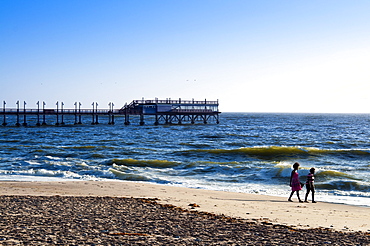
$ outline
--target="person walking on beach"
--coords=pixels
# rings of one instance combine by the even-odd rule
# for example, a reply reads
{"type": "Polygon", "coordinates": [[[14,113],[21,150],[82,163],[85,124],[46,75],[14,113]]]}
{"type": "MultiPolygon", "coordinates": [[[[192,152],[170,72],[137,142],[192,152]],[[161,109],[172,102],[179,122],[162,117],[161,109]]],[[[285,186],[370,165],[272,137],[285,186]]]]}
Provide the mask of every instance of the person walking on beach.
{"type": "Polygon", "coordinates": [[[310,192],[311,192],[312,196],[312,203],[316,203],[315,199],[314,198],[315,189],[314,184],[314,178],[315,168],[311,168],[310,171],[310,172],[307,176],[306,186],[307,192],[306,190],[305,201],[303,201],[308,203],[307,199],[310,192]]]}
{"type": "Polygon", "coordinates": [[[298,170],[300,165],[297,161],[296,163],[293,164],[293,169],[291,173],[290,181],[290,185],[291,189],[292,190],[290,195],[288,201],[293,202],[291,199],[294,193],[295,192],[296,192],[299,202],[304,202],[300,199],[299,192],[302,188],[299,178],[298,170]]]}

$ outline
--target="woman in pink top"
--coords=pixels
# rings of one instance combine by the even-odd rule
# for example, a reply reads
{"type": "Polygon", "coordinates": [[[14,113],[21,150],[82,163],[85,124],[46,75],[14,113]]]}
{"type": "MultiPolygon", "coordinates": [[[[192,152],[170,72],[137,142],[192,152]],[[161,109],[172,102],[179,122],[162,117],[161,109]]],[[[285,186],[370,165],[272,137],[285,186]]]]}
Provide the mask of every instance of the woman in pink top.
{"type": "Polygon", "coordinates": [[[292,170],[290,180],[290,184],[292,192],[291,193],[289,197],[288,201],[293,202],[291,199],[294,193],[295,192],[296,192],[299,202],[304,202],[300,199],[299,194],[299,192],[302,188],[299,178],[298,170],[300,165],[297,161],[295,164],[294,162],[293,169],[295,170],[292,170]]]}

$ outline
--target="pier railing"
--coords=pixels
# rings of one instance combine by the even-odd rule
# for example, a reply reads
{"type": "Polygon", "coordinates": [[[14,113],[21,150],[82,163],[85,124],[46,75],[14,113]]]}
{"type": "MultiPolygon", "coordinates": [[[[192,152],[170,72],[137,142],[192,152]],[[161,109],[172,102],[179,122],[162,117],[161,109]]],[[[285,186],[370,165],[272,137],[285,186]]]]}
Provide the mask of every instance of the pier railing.
{"type": "Polygon", "coordinates": [[[202,105],[206,104],[213,105],[218,105],[218,101],[211,101],[203,100],[205,101],[185,100],[180,100],[182,99],[176,100],[170,100],[172,99],[164,100],[157,100],[159,99],[151,100],[147,100],[141,99],[143,100],[133,100],[133,103],[140,104],[198,104],[202,105]]]}
{"type": "Polygon", "coordinates": [[[23,115],[24,114],[30,114],[34,115],[39,114],[67,114],[65,115],[74,114],[120,114],[120,112],[117,108],[117,110],[102,109],[95,110],[89,109],[60,109],[31,109],[20,109],[8,108],[4,110],[0,110],[0,115],[7,114],[13,114],[11,115],[19,114],[23,115]]]}
{"type": "Polygon", "coordinates": [[[211,109],[174,109],[172,110],[171,111],[171,112],[182,113],[210,113],[215,111],[211,109]]]}

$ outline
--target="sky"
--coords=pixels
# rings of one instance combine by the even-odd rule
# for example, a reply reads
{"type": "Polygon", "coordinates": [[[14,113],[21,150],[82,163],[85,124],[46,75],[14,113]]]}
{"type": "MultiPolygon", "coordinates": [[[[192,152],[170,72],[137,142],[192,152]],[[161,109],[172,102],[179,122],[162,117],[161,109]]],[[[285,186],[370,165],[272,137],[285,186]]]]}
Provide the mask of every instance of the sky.
{"type": "Polygon", "coordinates": [[[82,102],[82,108],[91,108],[92,102],[97,102],[100,108],[107,108],[112,101],[117,109],[136,99],[148,99],[219,100],[219,111],[224,112],[259,112],[370,113],[370,1],[360,0],[353,1],[333,0],[293,1],[277,0],[139,0],[0,0],[0,101],[5,101],[8,108],[16,108],[16,101],[27,102],[27,108],[36,108],[37,101],[44,101],[47,108],[56,108],[56,102],[63,102],[66,108],[74,108],[74,102],[82,102]]]}

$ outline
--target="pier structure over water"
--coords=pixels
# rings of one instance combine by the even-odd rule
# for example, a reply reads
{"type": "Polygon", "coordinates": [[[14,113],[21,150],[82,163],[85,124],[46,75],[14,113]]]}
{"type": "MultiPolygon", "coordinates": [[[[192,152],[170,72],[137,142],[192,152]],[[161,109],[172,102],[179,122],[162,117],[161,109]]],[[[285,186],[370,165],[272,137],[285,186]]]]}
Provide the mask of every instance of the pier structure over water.
{"type": "Polygon", "coordinates": [[[27,117],[31,116],[36,117],[36,126],[47,125],[46,117],[55,116],[55,125],[65,125],[65,116],[74,116],[74,124],[82,124],[82,116],[91,116],[91,125],[99,124],[99,116],[108,116],[108,124],[114,124],[115,120],[114,115],[118,114],[118,110],[113,110],[114,104],[109,102],[109,109],[98,109],[98,103],[93,101],[92,105],[92,109],[81,109],[81,102],[75,102],[74,109],[66,109],[63,102],[56,102],[56,108],[45,108],[46,104],[45,102],[39,103],[41,102],[36,102],[37,108],[33,109],[26,108],[26,102],[23,102],[23,106],[21,109],[19,100],[16,102],[17,108],[6,108],[6,103],[4,100],[3,105],[3,109],[0,113],[3,117],[3,121],[2,125],[7,126],[8,124],[7,117],[14,116],[16,120],[15,126],[28,126],[27,117]],[[21,119],[23,119],[23,123],[21,124],[21,119]]]}
{"type": "Polygon", "coordinates": [[[126,104],[120,109],[114,109],[114,105],[111,101],[108,105],[108,109],[98,109],[99,104],[96,102],[91,103],[92,108],[88,109],[81,109],[81,102],[75,102],[73,109],[64,108],[64,102],[57,102],[54,108],[45,108],[46,102],[36,102],[37,108],[30,109],[26,107],[27,103],[23,102],[22,106],[18,100],[16,103],[17,108],[7,108],[4,100],[3,107],[0,113],[3,119],[2,127],[11,124],[11,120],[15,121],[14,125],[19,126],[28,126],[31,117],[36,126],[48,125],[47,120],[51,117],[55,119],[53,124],[58,126],[66,124],[65,120],[65,116],[74,117],[74,124],[82,124],[82,119],[86,120],[86,116],[91,119],[91,124],[94,125],[100,124],[99,117],[108,118],[108,124],[113,126],[116,122],[116,117],[124,117],[124,125],[130,125],[130,117],[140,116],[140,125],[145,125],[144,118],[149,117],[154,118],[154,125],[165,124],[181,124],[186,121],[194,125],[196,121],[201,121],[205,124],[212,121],[218,124],[219,120],[218,101],[202,101],[172,100],[168,99],[164,100],[133,100],[130,104],[126,104]]]}
{"type": "Polygon", "coordinates": [[[219,124],[219,115],[220,113],[218,109],[219,104],[218,101],[208,101],[205,99],[204,101],[186,100],[180,100],[182,99],[174,100],[169,99],[163,100],[143,100],[135,100],[120,109],[120,113],[125,116],[125,124],[128,125],[131,123],[129,119],[130,115],[140,115],[140,125],[145,125],[144,118],[146,116],[155,116],[155,125],[164,124],[181,124],[184,122],[189,122],[194,125],[196,121],[201,121],[206,125],[211,119],[217,124],[219,124]]]}

